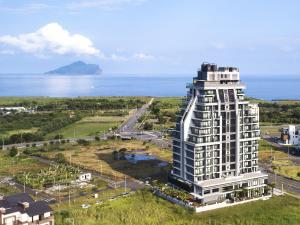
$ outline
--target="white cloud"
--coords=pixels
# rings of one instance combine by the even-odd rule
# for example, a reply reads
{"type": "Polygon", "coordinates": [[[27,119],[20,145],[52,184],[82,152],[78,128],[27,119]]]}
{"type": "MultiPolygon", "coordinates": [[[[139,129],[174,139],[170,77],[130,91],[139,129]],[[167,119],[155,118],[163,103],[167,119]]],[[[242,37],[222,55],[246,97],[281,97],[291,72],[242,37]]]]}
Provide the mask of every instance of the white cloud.
{"type": "Polygon", "coordinates": [[[148,61],[158,59],[152,55],[140,52],[132,54],[119,54],[121,53],[116,54],[114,53],[109,56],[111,57],[108,57],[104,58],[108,60],[119,61],[148,61]]]}
{"type": "Polygon", "coordinates": [[[147,60],[151,60],[155,59],[155,57],[149,54],[144,53],[140,52],[139,53],[135,53],[133,56],[133,58],[139,60],[144,60],[142,61],[147,60]]]}
{"type": "Polygon", "coordinates": [[[79,1],[75,2],[75,1],[69,4],[67,4],[66,8],[70,10],[78,10],[88,8],[96,8],[100,9],[109,10],[119,9],[127,5],[137,5],[142,3],[146,1],[147,0],[89,0],[87,1],[79,1]]]}
{"type": "Polygon", "coordinates": [[[127,57],[115,54],[112,54],[110,58],[111,60],[116,61],[127,61],[130,59],[128,58],[127,57]]]}
{"type": "Polygon", "coordinates": [[[21,34],[17,36],[12,36],[8,35],[0,37],[0,43],[12,46],[20,49],[25,52],[32,53],[38,55],[42,55],[46,54],[51,53],[62,55],[67,54],[84,55],[99,56],[103,56],[99,49],[94,47],[92,41],[86,37],[80,34],[71,34],[60,25],[57,23],[49,23],[36,31],[32,33],[21,34]]]}

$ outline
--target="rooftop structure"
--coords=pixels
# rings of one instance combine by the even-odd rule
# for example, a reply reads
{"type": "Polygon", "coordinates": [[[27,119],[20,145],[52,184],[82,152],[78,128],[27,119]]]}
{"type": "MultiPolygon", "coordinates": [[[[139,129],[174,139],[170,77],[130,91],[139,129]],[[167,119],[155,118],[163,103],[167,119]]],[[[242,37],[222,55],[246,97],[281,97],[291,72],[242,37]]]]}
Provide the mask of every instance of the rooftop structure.
{"type": "Polygon", "coordinates": [[[12,195],[6,197],[0,196],[0,225],[11,225],[15,224],[22,225],[34,225],[38,224],[49,225],[54,225],[54,218],[52,214],[52,209],[43,201],[34,201],[28,194],[24,193],[12,195]]]}
{"type": "Polygon", "coordinates": [[[203,63],[198,72],[197,77],[193,77],[193,83],[188,85],[188,91],[186,100],[180,113],[176,125],[176,130],[173,136],[173,169],[171,175],[171,179],[173,183],[182,187],[186,187],[196,197],[205,203],[212,202],[220,202],[234,197],[235,192],[243,188],[247,189],[247,197],[253,197],[266,191],[267,175],[261,172],[258,167],[258,141],[260,137],[259,122],[259,109],[257,104],[251,104],[245,100],[244,92],[245,86],[240,80],[240,76],[238,68],[232,67],[219,67],[215,64],[203,63]]]}

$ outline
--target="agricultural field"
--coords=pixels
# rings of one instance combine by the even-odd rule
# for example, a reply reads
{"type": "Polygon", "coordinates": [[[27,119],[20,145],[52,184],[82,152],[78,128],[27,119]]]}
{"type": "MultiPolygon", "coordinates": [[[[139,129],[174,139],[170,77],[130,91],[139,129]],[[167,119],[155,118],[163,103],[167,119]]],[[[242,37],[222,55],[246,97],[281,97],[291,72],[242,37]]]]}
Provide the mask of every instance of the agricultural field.
{"type": "Polygon", "coordinates": [[[77,137],[92,135],[99,133],[104,132],[119,125],[129,114],[146,103],[151,98],[145,97],[91,97],[65,98],[31,97],[0,97],[0,106],[15,106],[24,107],[28,109],[33,109],[34,113],[12,113],[8,115],[0,116],[0,138],[4,138],[4,142],[7,144],[38,141],[50,138],[54,138],[57,134],[62,133],[68,138],[74,137],[74,132],[77,137]]]}
{"type": "Polygon", "coordinates": [[[126,141],[118,140],[108,140],[104,141],[94,141],[85,146],[84,145],[68,143],[59,145],[52,145],[44,146],[41,148],[31,148],[28,152],[53,159],[59,154],[63,154],[66,161],[72,164],[73,166],[93,170],[118,180],[123,180],[125,176],[137,178],[156,177],[162,179],[166,179],[170,167],[170,163],[172,159],[172,153],[167,150],[162,150],[155,145],[137,140],[130,140],[126,141]],[[130,162],[124,158],[124,155],[128,155],[134,159],[134,157],[156,157],[152,160],[146,160],[135,163],[130,162]],[[115,158],[117,153],[120,157],[115,158]],[[123,151],[123,158],[121,155],[123,151]],[[161,165],[162,162],[165,165],[161,165]]]}
{"type": "Polygon", "coordinates": [[[105,133],[117,127],[123,122],[126,117],[114,116],[95,116],[93,117],[85,117],[82,119],[61,129],[52,132],[46,135],[47,140],[48,139],[53,139],[59,135],[64,138],[70,138],[83,137],[100,135],[105,133]]]}
{"type": "Polygon", "coordinates": [[[42,190],[48,186],[57,185],[59,184],[68,185],[73,181],[78,177],[76,176],[80,174],[80,169],[69,166],[63,165],[57,165],[55,166],[50,166],[34,172],[25,172],[16,176],[16,180],[20,183],[30,187],[34,189],[42,190]]]}
{"type": "Polygon", "coordinates": [[[269,200],[265,201],[260,200],[255,202],[240,205],[197,214],[155,196],[149,191],[143,190],[125,198],[121,198],[113,201],[108,201],[99,205],[93,205],[88,209],[83,209],[76,203],[69,208],[67,205],[56,209],[56,225],[69,225],[72,217],[76,224],[83,224],[96,225],[100,224],[115,225],[136,225],[140,224],[151,225],[161,224],[178,225],[186,224],[197,225],[206,225],[210,224],[215,225],[289,225],[299,225],[300,217],[299,211],[300,209],[300,200],[293,197],[287,196],[274,197],[269,200]]]}

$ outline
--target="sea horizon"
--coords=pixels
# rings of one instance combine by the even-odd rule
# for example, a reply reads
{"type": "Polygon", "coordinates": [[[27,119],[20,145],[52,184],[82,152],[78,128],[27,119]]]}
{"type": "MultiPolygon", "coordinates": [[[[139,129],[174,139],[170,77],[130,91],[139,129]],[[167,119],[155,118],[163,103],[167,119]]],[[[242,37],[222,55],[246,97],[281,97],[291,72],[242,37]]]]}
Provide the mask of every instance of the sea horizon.
{"type": "MultiPolygon", "coordinates": [[[[0,76],[0,96],[31,96],[60,97],[115,96],[143,96],[166,97],[174,97],[186,95],[186,84],[191,83],[196,74],[129,74],[106,73],[99,75],[53,75],[37,73],[2,73],[0,76]]],[[[272,100],[296,100],[300,99],[300,93],[296,92],[300,84],[300,76],[295,74],[274,75],[252,74],[241,74],[241,82],[245,84],[247,88],[245,92],[248,97],[271,101],[272,100]]]]}

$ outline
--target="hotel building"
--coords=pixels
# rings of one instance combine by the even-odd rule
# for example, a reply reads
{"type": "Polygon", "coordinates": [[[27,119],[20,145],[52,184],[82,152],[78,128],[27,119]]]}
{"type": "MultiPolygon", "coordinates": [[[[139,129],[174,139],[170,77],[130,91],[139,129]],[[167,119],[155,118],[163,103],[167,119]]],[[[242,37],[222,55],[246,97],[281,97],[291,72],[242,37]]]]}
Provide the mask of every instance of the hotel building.
{"type": "Polygon", "coordinates": [[[192,83],[187,85],[188,91],[186,100],[182,109],[178,116],[176,126],[176,130],[173,135],[173,167],[170,177],[170,181],[180,187],[184,187],[190,191],[193,195],[204,203],[210,203],[221,202],[227,199],[232,199],[237,191],[246,190],[246,197],[250,198],[262,195],[267,192],[266,188],[267,182],[267,175],[260,171],[258,165],[258,140],[260,139],[259,120],[259,109],[257,104],[250,104],[245,98],[244,90],[246,86],[240,82],[240,76],[238,68],[232,67],[218,67],[214,64],[203,63],[192,83]]]}

